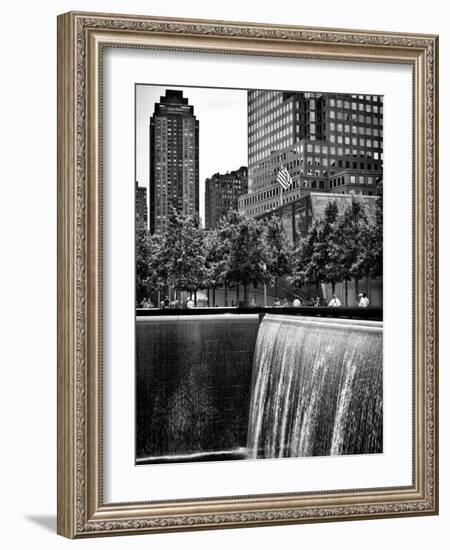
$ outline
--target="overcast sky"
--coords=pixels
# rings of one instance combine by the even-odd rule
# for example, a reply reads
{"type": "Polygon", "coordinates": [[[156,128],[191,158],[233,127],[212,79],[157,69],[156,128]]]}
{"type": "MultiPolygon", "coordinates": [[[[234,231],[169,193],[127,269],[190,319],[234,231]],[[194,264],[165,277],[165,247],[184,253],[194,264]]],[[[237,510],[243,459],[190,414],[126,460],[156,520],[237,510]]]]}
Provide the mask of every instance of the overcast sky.
{"type": "Polygon", "coordinates": [[[217,172],[223,173],[237,169],[241,166],[247,166],[247,90],[209,88],[185,87],[174,84],[164,85],[138,84],[136,88],[136,179],[141,186],[149,187],[149,124],[155,105],[165,93],[167,88],[181,90],[194,108],[194,113],[199,123],[199,157],[200,169],[199,173],[200,209],[200,215],[204,223],[204,180],[217,172]]]}

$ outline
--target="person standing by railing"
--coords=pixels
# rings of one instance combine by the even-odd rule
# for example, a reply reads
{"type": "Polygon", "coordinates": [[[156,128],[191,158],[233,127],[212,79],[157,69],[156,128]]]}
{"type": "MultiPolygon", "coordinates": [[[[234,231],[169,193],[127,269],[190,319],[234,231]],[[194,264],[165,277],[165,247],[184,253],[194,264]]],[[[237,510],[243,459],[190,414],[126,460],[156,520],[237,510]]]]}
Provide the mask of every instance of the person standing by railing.
{"type": "Polygon", "coordinates": [[[369,300],[366,293],[361,293],[360,292],[359,297],[358,307],[362,307],[364,308],[369,306],[369,300]]]}
{"type": "Polygon", "coordinates": [[[340,301],[334,293],[333,296],[331,300],[328,305],[330,307],[339,307],[341,306],[341,302],[340,301]]]}

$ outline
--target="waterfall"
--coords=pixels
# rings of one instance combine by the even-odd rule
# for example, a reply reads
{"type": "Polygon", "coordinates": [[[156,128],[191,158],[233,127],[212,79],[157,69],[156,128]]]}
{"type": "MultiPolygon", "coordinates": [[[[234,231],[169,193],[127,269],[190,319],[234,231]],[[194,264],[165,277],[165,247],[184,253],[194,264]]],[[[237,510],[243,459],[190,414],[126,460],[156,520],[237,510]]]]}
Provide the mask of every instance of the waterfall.
{"type": "Polygon", "coordinates": [[[351,320],[272,315],[267,314],[261,322],[256,342],[253,369],[247,446],[249,458],[293,457],[372,453],[382,452],[383,380],[382,349],[382,323],[351,320]]]}

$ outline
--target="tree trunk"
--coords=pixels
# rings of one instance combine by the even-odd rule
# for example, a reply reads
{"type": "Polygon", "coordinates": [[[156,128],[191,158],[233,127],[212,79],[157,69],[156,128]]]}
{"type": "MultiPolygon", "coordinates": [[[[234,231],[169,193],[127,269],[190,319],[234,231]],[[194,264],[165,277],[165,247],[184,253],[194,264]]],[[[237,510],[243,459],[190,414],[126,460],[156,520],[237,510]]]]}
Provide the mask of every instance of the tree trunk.
{"type": "Polygon", "coordinates": [[[276,275],[275,274],[274,281],[274,290],[275,298],[279,297],[278,296],[278,292],[277,287],[278,287],[277,282],[278,282],[277,278],[278,279],[276,275]]]}
{"type": "Polygon", "coordinates": [[[216,290],[214,286],[213,288],[213,307],[215,307],[215,290],[216,290]]]}
{"type": "Polygon", "coordinates": [[[236,299],[237,303],[236,306],[239,307],[240,293],[239,283],[238,285],[237,283],[236,290],[236,299]]]}
{"type": "Polygon", "coordinates": [[[359,300],[358,301],[359,289],[359,278],[355,277],[355,286],[356,304],[357,304],[359,300]]]}
{"type": "Polygon", "coordinates": [[[225,283],[224,290],[224,306],[227,307],[228,307],[228,287],[227,283],[225,283]]]}
{"type": "Polygon", "coordinates": [[[196,308],[197,304],[197,291],[194,291],[194,305],[196,308]]]}
{"type": "Polygon", "coordinates": [[[248,304],[247,303],[247,284],[244,284],[244,305],[246,308],[248,304]]]}
{"type": "Polygon", "coordinates": [[[335,281],[333,281],[331,282],[332,288],[332,293],[334,296],[335,292],[335,283],[336,285],[335,281]]]}
{"type": "Polygon", "coordinates": [[[209,308],[210,306],[210,288],[208,288],[207,291],[207,299],[208,303],[207,304],[209,308]]]}
{"type": "Polygon", "coordinates": [[[349,281],[345,280],[345,303],[347,307],[348,305],[348,282],[349,281]]]}

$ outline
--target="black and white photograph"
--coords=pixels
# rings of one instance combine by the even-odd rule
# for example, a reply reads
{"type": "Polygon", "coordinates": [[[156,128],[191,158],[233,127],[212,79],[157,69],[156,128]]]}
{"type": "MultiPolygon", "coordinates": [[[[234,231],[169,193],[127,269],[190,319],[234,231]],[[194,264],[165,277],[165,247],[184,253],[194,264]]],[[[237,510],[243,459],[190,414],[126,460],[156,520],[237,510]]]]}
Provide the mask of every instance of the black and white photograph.
{"type": "Polygon", "coordinates": [[[135,465],[237,460],[383,454],[383,95],[310,91],[211,88],[149,82],[135,84],[135,359],[135,465]]]}

